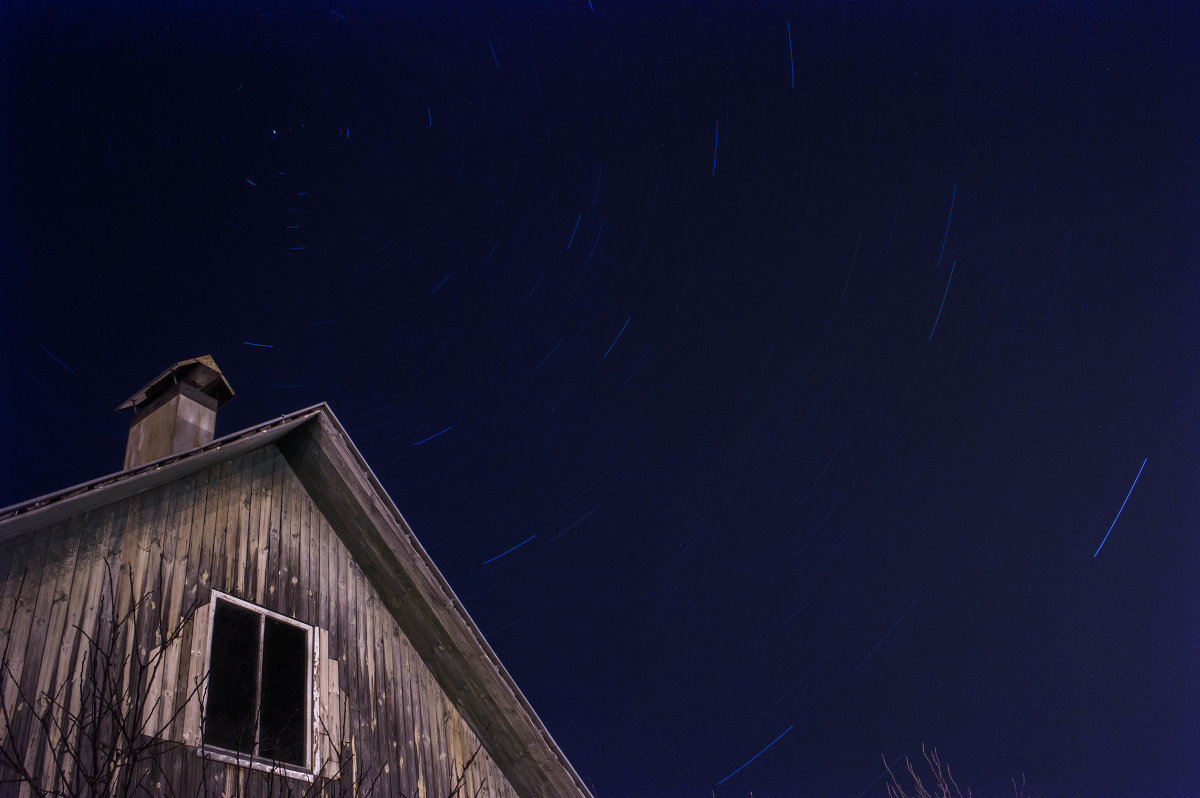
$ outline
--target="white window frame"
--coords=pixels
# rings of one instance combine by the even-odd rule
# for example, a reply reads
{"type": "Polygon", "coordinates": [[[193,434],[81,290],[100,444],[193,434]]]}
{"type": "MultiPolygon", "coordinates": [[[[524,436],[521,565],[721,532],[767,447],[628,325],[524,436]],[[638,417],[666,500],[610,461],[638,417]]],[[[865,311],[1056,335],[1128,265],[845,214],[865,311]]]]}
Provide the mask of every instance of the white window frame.
{"type": "MultiPolygon", "coordinates": [[[[213,589],[210,596],[204,674],[210,673],[215,614],[217,601],[227,601],[264,617],[269,617],[304,630],[307,642],[308,680],[305,693],[312,698],[305,702],[305,764],[301,767],[288,763],[282,763],[208,744],[204,740],[202,720],[197,754],[213,760],[309,782],[314,781],[314,774],[321,765],[314,750],[313,739],[313,719],[320,716],[320,699],[318,688],[318,648],[316,644],[317,627],[302,622],[223,592],[213,589]]],[[[260,626],[259,645],[259,684],[256,690],[261,690],[261,679],[263,634],[260,626]]],[[[206,716],[207,712],[208,685],[206,676],[202,707],[206,716]]],[[[256,737],[258,720],[255,719],[256,737]]]]}

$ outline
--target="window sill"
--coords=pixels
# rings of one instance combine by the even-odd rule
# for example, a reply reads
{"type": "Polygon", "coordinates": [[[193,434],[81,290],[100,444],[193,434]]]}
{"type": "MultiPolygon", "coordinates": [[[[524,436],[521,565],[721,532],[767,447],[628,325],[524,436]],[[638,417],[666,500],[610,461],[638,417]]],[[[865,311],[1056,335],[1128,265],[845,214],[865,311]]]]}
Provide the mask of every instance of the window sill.
{"type": "Polygon", "coordinates": [[[309,783],[315,781],[313,772],[294,765],[287,765],[260,759],[224,749],[203,746],[195,749],[198,756],[222,763],[251,769],[309,783]]]}

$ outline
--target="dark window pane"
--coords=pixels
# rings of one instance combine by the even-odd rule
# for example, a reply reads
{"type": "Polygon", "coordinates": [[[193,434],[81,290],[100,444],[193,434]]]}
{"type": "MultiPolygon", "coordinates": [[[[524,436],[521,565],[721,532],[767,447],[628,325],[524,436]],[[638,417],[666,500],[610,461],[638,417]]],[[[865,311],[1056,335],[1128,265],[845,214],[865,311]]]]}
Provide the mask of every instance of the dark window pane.
{"type": "Polygon", "coordinates": [[[308,635],[304,629],[268,617],[265,622],[263,649],[260,748],[260,756],[268,760],[302,766],[306,766],[305,745],[306,740],[308,673],[308,635]]]}
{"type": "Polygon", "coordinates": [[[258,665],[260,614],[225,601],[217,601],[213,621],[207,704],[204,722],[204,743],[252,755],[254,748],[254,712],[258,665]]]}

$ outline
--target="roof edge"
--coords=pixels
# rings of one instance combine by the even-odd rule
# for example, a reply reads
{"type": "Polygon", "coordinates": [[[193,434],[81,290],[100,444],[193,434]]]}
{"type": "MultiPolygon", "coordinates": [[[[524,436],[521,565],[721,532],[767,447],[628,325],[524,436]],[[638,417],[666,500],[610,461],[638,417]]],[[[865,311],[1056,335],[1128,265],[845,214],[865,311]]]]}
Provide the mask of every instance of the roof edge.
{"type": "Polygon", "coordinates": [[[421,657],[520,795],[591,798],[591,793],[440,572],[331,409],[325,406],[312,421],[299,426],[277,443],[294,472],[341,538],[421,657]]]}
{"type": "Polygon", "coordinates": [[[366,476],[373,490],[382,500],[385,507],[404,533],[405,540],[414,550],[435,581],[438,589],[448,599],[452,608],[480,651],[488,661],[492,670],[502,681],[515,698],[538,732],[542,742],[568,775],[582,795],[591,798],[591,793],[534,708],[505,667],[444,576],[424,548],[397,506],[330,407],[323,403],[317,408],[343,440],[356,465],[366,476]]]}
{"type": "Polygon", "coordinates": [[[190,460],[199,465],[197,458],[252,440],[255,446],[280,438],[294,426],[303,422],[323,409],[329,411],[328,405],[323,402],[215,439],[203,445],[130,468],[115,472],[47,494],[0,508],[0,541],[19,534],[42,523],[54,508],[88,495],[103,496],[104,502],[117,500],[114,491],[122,486],[137,482],[137,488],[142,488],[141,482],[148,474],[170,469],[170,480],[179,476],[173,466],[180,462],[190,460]],[[264,440],[258,439],[273,432],[278,433],[264,440]]]}

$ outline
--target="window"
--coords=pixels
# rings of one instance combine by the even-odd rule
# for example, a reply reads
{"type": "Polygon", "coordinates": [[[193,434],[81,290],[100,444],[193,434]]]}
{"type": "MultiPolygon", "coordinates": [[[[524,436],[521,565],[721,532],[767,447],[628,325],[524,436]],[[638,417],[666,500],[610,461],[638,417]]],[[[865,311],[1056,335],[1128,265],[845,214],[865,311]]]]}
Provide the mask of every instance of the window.
{"type": "Polygon", "coordinates": [[[211,605],[207,692],[202,735],[204,747],[256,762],[308,770],[314,667],[312,627],[240,600],[214,591],[211,605]]]}

